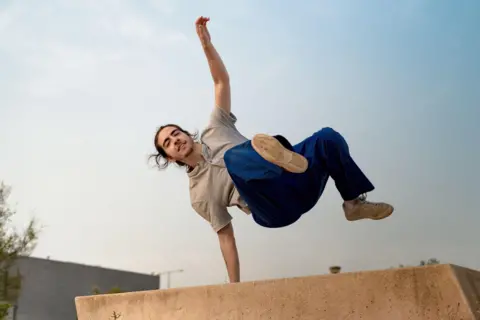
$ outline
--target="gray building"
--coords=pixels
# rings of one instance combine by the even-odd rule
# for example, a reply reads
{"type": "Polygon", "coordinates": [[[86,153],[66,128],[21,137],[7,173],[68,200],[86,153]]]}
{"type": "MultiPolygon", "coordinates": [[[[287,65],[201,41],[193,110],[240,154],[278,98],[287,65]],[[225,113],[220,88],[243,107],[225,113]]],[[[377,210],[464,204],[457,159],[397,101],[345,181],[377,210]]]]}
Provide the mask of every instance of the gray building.
{"type": "Polygon", "coordinates": [[[91,295],[94,287],[98,287],[102,293],[116,287],[124,291],[131,291],[154,290],[160,288],[160,280],[159,276],[110,269],[73,263],[30,257],[22,257],[17,262],[15,270],[19,270],[22,276],[22,285],[16,309],[11,319],[18,320],[76,320],[76,313],[74,298],[78,296],[91,295]]]}

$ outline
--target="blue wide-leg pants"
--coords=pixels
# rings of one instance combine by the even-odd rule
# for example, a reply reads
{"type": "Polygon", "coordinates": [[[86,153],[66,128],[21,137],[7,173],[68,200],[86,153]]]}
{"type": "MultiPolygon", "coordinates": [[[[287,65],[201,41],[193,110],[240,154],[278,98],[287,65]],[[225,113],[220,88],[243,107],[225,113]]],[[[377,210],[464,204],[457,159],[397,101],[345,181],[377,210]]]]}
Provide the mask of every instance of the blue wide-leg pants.
{"type": "Polygon", "coordinates": [[[352,200],[363,194],[374,190],[374,186],[356,164],[350,155],[348,145],[343,136],[331,128],[324,128],[294,146],[292,150],[302,155],[308,160],[308,169],[302,174],[289,172],[263,159],[253,148],[250,140],[234,147],[226,152],[224,158],[227,169],[237,189],[250,208],[253,218],[257,224],[269,228],[277,228],[287,226],[295,222],[305,213],[312,209],[321,197],[329,177],[333,179],[337,189],[344,200],[352,200]]]}

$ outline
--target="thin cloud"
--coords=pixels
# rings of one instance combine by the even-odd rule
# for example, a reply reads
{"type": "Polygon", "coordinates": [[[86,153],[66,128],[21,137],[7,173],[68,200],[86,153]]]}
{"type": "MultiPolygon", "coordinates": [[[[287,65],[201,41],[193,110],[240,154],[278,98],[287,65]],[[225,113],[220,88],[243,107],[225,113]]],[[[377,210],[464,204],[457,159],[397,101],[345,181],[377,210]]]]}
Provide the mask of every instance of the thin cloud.
{"type": "Polygon", "coordinates": [[[149,2],[153,8],[154,7],[157,11],[157,12],[169,15],[173,14],[176,10],[174,5],[174,1],[166,0],[150,0],[149,2]]]}
{"type": "Polygon", "coordinates": [[[13,25],[12,24],[19,15],[20,13],[20,8],[18,2],[14,2],[13,4],[7,6],[2,10],[0,10],[0,33],[5,32],[9,26],[13,25]]]}
{"type": "Polygon", "coordinates": [[[92,82],[99,78],[103,79],[107,82],[114,83],[115,79],[107,80],[110,76],[101,73],[114,69],[124,69],[127,77],[132,64],[144,63],[154,66],[165,47],[184,45],[188,42],[187,36],[179,30],[166,29],[125,2],[121,1],[112,6],[105,2],[73,1],[67,3],[55,1],[42,2],[40,18],[36,14],[39,8],[34,4],[15,2],[4,9],[0,14],[0,32],[4,30],[3,40],[0,44],[0,50],[8,54],[10,62],[20,66],[25,71],[19,78],[18,84],[26,94],[38,97],[54,97],[65,93],[71,89],[82,87],[89,91],[95,90],[92,82]],[[65,26],[65,16],[71,16],[72,22],[65,26]]]}

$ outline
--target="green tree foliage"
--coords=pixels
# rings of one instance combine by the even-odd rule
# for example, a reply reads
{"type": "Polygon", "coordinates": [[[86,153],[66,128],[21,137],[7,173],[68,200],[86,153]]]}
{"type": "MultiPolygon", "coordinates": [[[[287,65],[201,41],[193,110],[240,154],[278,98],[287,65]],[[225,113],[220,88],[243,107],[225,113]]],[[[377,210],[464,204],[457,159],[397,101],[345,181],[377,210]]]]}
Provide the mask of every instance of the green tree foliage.
{"type": "Polygon", "coordinates": [[[336,274],[340,273],[341,269],[341,266],[340,266],[334,265],[336,266],[331,266],[330,265],[329,270],[331,274],[336,274]]]}
{"type": "Polygon", "coordinates": [[[419,266],[423,266],[430,265],[440,264],[440,261],[438,259],[434,258],[431,258],[427,260],[428,261],[422,260],[419,265],[419,266]]]}
{"type": "Polygon", "coordinates": [[[111,288],[111,289],[107,291],[102,293],[100,288],[96,286],[94,286],[92,290],[92,294],[94,295],[103,294],[112,294],[121,293],[123,292],[120,288],[116,286],[111,288]]]}
{"type": "MultiPolygon", "coordinates": [[[[440,261],[438,259],[434,258],[431,258],[427,260],[421,260],[418,266],[424,266],[440,264],[440,261]]],[[[409,266],[403,264],[399,264],[398,267],[398,268],[402,268],[407,267],[409,266]]]]}
{"type": "Polygon", "coordinates": [[[9,205],[8,201],[11,191],[10,187],[1,182],[0,185],[0,320],[4,319],[8,313],[8,309],[17,302],[21,287],[21,283],[22,277],[17,269],[15,273],[13,269],[16,260],[21,256],[29,256],[34,249],[37,243],[39,230],[37,227],[36,221],[32,219],[24,230],[19,232],[11,224],[11,219],[17,212],[9,205]]]}

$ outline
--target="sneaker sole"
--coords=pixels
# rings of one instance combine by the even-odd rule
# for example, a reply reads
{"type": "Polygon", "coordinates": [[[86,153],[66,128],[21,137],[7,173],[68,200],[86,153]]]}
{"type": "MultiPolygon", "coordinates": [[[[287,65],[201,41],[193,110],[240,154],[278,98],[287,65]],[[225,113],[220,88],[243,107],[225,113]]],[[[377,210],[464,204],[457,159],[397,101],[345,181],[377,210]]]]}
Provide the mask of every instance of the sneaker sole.
{"type": "Polygon", "coordinates": [[[347,216],[346,214],[346,219],[349,221],[355,221],[365,219],[377,220],[381,220],[386,218],[392,215],[394,209],[393,207],[389,207],[379,215],[373,215],[361,216],[357,214],[358,215],[351,215],[347,216]]]}
{"type": "Polygon", "coordinates": [[[287,171],[294,173],[302,173],[306,171],[308,167],[308,160],[300,154],[291,151],[284,147],[278,140],[271,136],[263,134],[256,134],[252,140],[252,146],[257,153],[269,162],[281,167],[287,171]]]}

